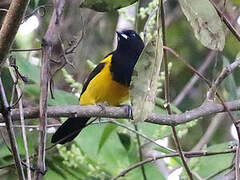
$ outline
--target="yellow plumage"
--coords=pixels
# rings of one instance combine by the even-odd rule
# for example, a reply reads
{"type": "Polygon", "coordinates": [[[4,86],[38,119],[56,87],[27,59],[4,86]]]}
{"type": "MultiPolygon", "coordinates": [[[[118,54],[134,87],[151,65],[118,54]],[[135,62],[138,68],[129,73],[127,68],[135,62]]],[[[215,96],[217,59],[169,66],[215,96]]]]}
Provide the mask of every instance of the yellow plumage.
{"type": "Polygon", "coordinates": [[[116,106],[121,104],[121,103],[129,98],[129,90],[128,92],[129,87],[121,84],[115,81],[113,81],[112,76],[110,71],[111,61],[112,55],[109,55],[108,57],[101,61],[101,63],[105,63],[105,65],[101,72],[99,73],[91,80],[83,94],[81,96],[80,101],[80,105],[87,105],[101,103],[107,102],[109,106],[116,106]]]}

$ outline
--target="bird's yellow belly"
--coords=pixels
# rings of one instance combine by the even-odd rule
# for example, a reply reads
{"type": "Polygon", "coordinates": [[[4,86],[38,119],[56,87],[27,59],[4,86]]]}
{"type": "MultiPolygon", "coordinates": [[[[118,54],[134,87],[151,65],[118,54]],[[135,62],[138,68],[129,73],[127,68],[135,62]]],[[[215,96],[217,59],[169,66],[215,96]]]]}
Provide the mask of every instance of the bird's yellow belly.
{"type": "Polygon", "coordinates": [[[97,74],[89,83],[87,88],[81,96],[80,101],[80,105],[87,105],[101,103],[107,102],[106,103],[111,106],[116,106],[121,104],[121,103],[129,98],[129,90],[128,92],[129,87],[127,86],[122,85],[117,82],[112,80],[111,72],[110,72],[109,68],[109,64],[106,64],[101,73],[97,74]]]}

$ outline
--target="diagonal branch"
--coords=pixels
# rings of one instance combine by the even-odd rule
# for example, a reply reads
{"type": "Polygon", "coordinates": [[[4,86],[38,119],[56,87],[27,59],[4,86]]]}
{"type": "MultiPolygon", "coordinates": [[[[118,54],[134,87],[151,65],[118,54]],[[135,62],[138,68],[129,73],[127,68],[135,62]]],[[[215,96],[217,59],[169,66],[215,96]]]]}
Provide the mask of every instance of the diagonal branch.
{"type": "MultiPolygon", "coordinates": [[[[27,168],[27,179],[30,180],[31,180],[31,177],[30,164],[29,154],[28,147],[27,139],[26,130],[24,119],[23,104],[22,95],[22,91],[19,85],[20,84],[16,84],[15,89],[16,87],[17,94],[18,100],[19,98],[18,105],[20,114],[20,118],[22,133],[23,140],[25,152],[26,160],[26,164],[30,165],[27,168]]],[[[18,82],[18,78],[15,74],[13,70],[10,66],[10,64],[8,60],[7,59],[9,66],[9,71],[11,76],[14,83],[16,83],[18,82]]]]}
{"type": "MultiPolygon", "coordinates": [[[[120,173],[115,177],[110,180],[114,180],[119,179],[119,178],[124,176],[131,171],[143,165],[144,164],[156,161],[157,160],[170,157],[176,157],[180,155],[177,153],[173,153],[171,154],[167,154],[152,158],[152,157],[146,159],[131,166],[120,173]]],[[[188,158],[192,158],[204,156],[219,155],[224,154],[233,153],[237,150],[233,149],[228,150],[219,152],[186,152],[182,153],[188,158]]]]}
{"type": "MultiPolygon", "coordinates": [[[[189,92],[195,84],[200,78],[195,74],[194,74],[187,84],[186,84],[182,90],[173,101],[173,104],[177,106],[179,105],[189,92]]],[[[210,51],[205,59],[204,58],[203,64],[196,70],[201,74],[203,74],[206,70],[209,65],[212,61],[216,55],[217,53],[217,51],[210,51]]]]}
{"type": "Polygon", "coordinates": [[[6,128],[8,133],[9,138],[11,147],[11,152],[12,152],[19,179],[21,180],[25,180],[25,176],[23,170],[23,168],[21,162],[20,156],[18,150],[17,144],[15,136],[15,132],[14,132],[12,120],[11,115],[11,110],[8,103],[4,88],[2,82],[1,77],[0,79],[0,96],[3,108],[2,113],[4,119],[6,124],[6,128]]]}
{"type": "Polygon", "coordinates": [[[217,6],[213,1],[214,0],[210,0],[211,3],[216,10],[219,16],[223,21],[228,28],[236,38],[236,40],[237,38],[239,42],[240,40],[240,33],[238,31],[226,16],[217,6]]]}

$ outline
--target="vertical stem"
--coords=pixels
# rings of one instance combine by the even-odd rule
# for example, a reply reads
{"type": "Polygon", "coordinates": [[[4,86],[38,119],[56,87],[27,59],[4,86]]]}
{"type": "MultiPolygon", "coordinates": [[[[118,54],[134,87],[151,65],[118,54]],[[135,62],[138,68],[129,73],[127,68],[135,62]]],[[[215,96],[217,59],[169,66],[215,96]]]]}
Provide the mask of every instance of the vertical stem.
{"type": "MultiPolygon", "coordinates": [[[[141,143],[139,134],[136,134],[137,142],[138,146],[139,158],[140,162],[143,161],[142,151],[141,147],[141,143]]],[[[144,180],[147,180],[145,169],[143,163],[141,166],[142,175],[144,180]]],[[[138,132],[138,128],[136,124],[134,122],[133,124],[136,132],[137,130],[138,132]]]]}
{"type": "Polygon", "coordinates": [[[45,161],[45,157],[46,153],[45,154],[46,144],[46,136],[47,116],[47,105],[48,99],[47,101],[48,94],[48,90],[49,80],[48,76],[49,72],[49,59],[51,52],[51,48],[47,47],[49,46],[45,41],[43,38],[42,47],[42,55],[41,66],[40,79],[41,77],[40,86],[40,105],[39,103],[40,111],[40,120],[39,133],[40,137],[38,151],[38,156],[37,169],[35,173],[34,180],[39,180],[43,179],[43,177],[46,171],[45,161]]]}
{"type": "Polygon", "coordinates": [[[20,156],[18,150],[16,139],[11,116],[11,111],[9,105],[7,101],[7,99],[3,85],[1,78],[0,76],[0,95],[3,108],[2,113],[3,116],[6,124],[6,127],[8,134],[10,142],[12,154],[14,159],[16,168],[17,170],[18,176],[20,180],[25,180],[25,176],[23,170],[23,168],[21,162],[20,156]]]}
{"type": "Polygon", "coordinates": [[[65,4],[65,0],[53,0],[54,4],[54,10],[47,30],[42,41],[42,57],[41,61],[40,84],[40,106],[39,104],[40,110],[40,125],[39,130],[40,140],[38,150],[38,155],[37,170],[35,171],[34,180],[42,180],[46,172],[45,160],[46,152],[46,139],[47,133],[46,135],[47,121],[47,114],[48,92],[49,83],[50,67],[49,60],[51,57],[53,43],[57,40],[57,36],[59,29],[61,19],[63,10],[65,4]]]}
{"type": "MultiPolygon", "coordinates": [[[[171,113],[170,102],[169,83],[169,79],[168,64],[167,53],[166,49],[163,49],[164,68],[165,72],[165,86],[164,90],[165,94],[166,108],[168,112],[169,115],[173,113],[171,113]]],[[[171,126],[172,128],[173,133],[174,141],[178,150],[180,157],[183,163],[185,169],[187,173],[190,180],[193,180],[193,177],[191,172],[185,160],[181,147],[180,143],[177,136],[177,132],[175,126],[171,126]]],[[[161,9],[161,14],[162,28],[162,32],[163,46],[166,46],[166,40],[165,23],[165,15],[163,3],[163,0],[159,0],[159,5],[161,9]]]]}

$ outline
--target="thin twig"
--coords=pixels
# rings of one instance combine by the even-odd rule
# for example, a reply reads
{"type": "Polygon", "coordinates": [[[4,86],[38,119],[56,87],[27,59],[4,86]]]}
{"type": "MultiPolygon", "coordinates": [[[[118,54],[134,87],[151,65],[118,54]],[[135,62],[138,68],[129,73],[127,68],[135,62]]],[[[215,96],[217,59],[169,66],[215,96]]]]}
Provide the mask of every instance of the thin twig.
{"type": "MultiPolygon", "coordinates": [[[[142,161],[143,159],[142,151],[141,147],[141,143],[140,139],[139,134],[136,134],[137,142],[138,146],[139,160],[142,161]]],[[[145,169],[143,164],[141,167],[141,169],[142,175],[144,180],[147,180],[145,169]]],[[[138,131],[138,128],[136,123],[133,122],[134,127],[135,131],[139,132],[138,131]]]]}
{"type": "Polygon", "coordinates": [[[43,11],[42,14],[38,13],[41,15],[39,16],[44,16],[46,11],[46,7],[52,7],[52,5],[48,4],[50,5],[43,5],[39,6],[36,8],[29,14],[25,16],[23,22],[27,21],[27,19],[28,19],[35,14],[41,10],[43,11]]]}
{"type": "Polygon", "coordinates": [[[181,60],[181,62],[195,74],[202,80],[204,80],[204,83],[205,81],[210,88],[211,86],[211,82],[206,78],[199,72],[193,67],[189,64],[175,51],[171,48],[166,46],[162,47],[178,58],[178,60],[181,60]]]}
{"type": "Polygon", "coordinates": [[[218,9],[217,5],[211,0],[210,1],[216,10],[219,16],[223,21],[228,28],[236,38],[236,40],[237,38],[239,42],[240,40],[240,35],[236,28],[234,27],[222,11],[218,9]]]}
{"type": "MultiPolygon", "coordinates": [[[[24,125],[25,128],[35,129],[39,129],[40,126],[38,125],[24,125]]],[[[60,124],[49,124],[48,123],[47,128],[55,127],[58,127],[62,125],[60,124]]],[[[14,128],[22,128],[22,125],[13,125],[14,128]]],[[[4,123],[0,123],[0,127],[6,127],[6,124],[4,123]]]]}
{"type": "MultiPolygon", "coordinates": [[[[80,42],[83,40],[85,32],[85,28],[84,30],[85,27],[83,23],[83,27],[82,25],[83,28],[81,32],[81,34],[80,38],[78,38],[77,42],[69,48],[65,50],[65,53],[66,55],[74,53],[75,49],[79,46],[80,42]]],[[[82,16],[80,16],[81,19],[84,24],[82,16]]]]}
{"type": "Polygon", "coordinates": [[[181,60],[186,66],[200,77],[205,82],[206,82],[210,89],[209,90],[207,93],[207,96],[206,101],[213,101],[215,93],[217,97],[221,103],[224,109],[224,111],[226,111],[230,119],[234,125],[236,129],[238,137],[238,149],[236,156],[236,160],[235,164],[236,168],[236,177],[239,177],[240,175],[239,167],[240,161],[240,128],[234,118],[230,110],[227,106],[222,97],[218,94],[217,90],[217,86],[230,74],[231,74],[234,69],[239,66],[240,60],[240,58],[238,58],[231,64],[224,68],[213,84],[206,78],[194,68],[189,64],[184,61],[177,53],[170,48],[166,47],[163,47],[168,50],[181,60]]]}
{"type": "Polygon", "coordinates": [[[12,126],[13,125],[11,117],[11,110],[9,107],[9,106],[5,92],[2,82],[1,77],[0,78],[0,94],[3,110],[2,109],[2,114],[4,118],[6,124],[6,128],[8,133],[9,138],[11,147],[11,151],[15,162],[16,170],[17,168],[18,178],[21,180],[25,180],[25,176],[23,170],[23,168],[21,162],[20,156],[18,150],[15,134],[14,130],[12,126]]]}
{"type": "Polygon", "coordinates": [[[13,52],[20,52],[33,51],[40,51],[43,49],[41,48],[31,48],[29,49],[10,49],[10,53],[13,52]]]}
{"type": "Polygon", "coordinates": [[[169,148],[163,146],[159,144],[150,138],[143,134],[131,128],[124,124],[118,122],[112,119],[111,119],[107,122],[115,124],[128,130],[142,137],[155,145],[160,147],[161,148],[162,148],[170,152],[175,152],[175,151],[169,148]]]}
{"type": "MultiPolygon", "coordinates": [[[[152,158],[148,158],[131,166],[120,173],[115,177],[110,180],[115,180],[119,178],[124,176],[131,171],[139,167],[144,164],[148,163],[153,162],[160,159],[172,157],[176,157],[179,156],[179,153],[172,153],[174,154],[169,154],[163,155],[156,157],[152,158]]],[[[189,158],[194,158],[204,156],[220,155],[223,154],[233,153],[237,150],[234,149],[229,150],[216,152],[203,152],[199,151],[195,152],[184,152],[184,156],[188,157],[189,158]]]]}
{"type": "MultiPolygon", "coordinates": [[[[217,86],[222,83],[222,82],[226,77],[232,73],[232,71],[240,65],[240,57],[239,57],[231,64],[223,68],[221,72],[214,82],[212,86],[209,90],[207,96],[208,99],[213,99],[217,89],[217,86]]],[[[235,167],[235,173],[236,179],[239,179],[240,177],[240,172],[239,168],[240,160],[240,129],[237,122],[236,121],[233,116],[229,109],[226,107],[224,102],[222,98],[217,94],[216,94],[218,98],[221,102],[226,110],[230,118],[236,129],[238,137],[238,147],[236,152],[235,167]]]]}
{"type": "MultiPolygon", "coordinates": [[[[199,77],[195,74],[194,74],[187,84],[186,84],[182,90],[173,101],[173,104],[177,106],[181,103],[184,97],[186,97],[186,93],[187,95],[190,90],[191,90],[194,85],[199,79],[199,77]]],[[[209,53],[203,62],[203,63],[197,70],[199,73],[203,74],[216,55],[218,53],[215,51],[210,51],[209,53]]]]}
{"type": "Polygon", "coordinates": [[[240,64],[240,57],[238,57],[233,63],[228,65],[229,66],[224,67],[219,75],[212,85],[212,86],[209,91],[208,93],[208,97],[206,98],[210,99],[213,99],[216,92],[217,86],[219,86],[219,84],[221,84],[224,79],[233,72],[233,70],[239,66],[240,64]]]}
{"type": "MultiPolygon", "coordinates": [[[[28,148],[27,138],[26,133],[24,119],[23,103],[22,100],[22,91],[18,84],[16,84],[16,88],[17,94],[19,101],[18,106],[19,104],[20,119],[22,132],[24,147],[26,155],[26,162],[29,166],[27,168],[27,179],[30,180],[31,180],[31,171],[29,165],[30,167],[30,162],[28,148]]],[[[10,66],[10,64],[8,60],[9,70],[10,74],[13,80],[13,82],[18,82],[18,80],[10,66]]]]}
{"type": "MultiPolygon", "coordinates": [[[[224,68],[216,80],[213,84],[206,78],[193,67],[189,64],[178,54],[172,49],[168,47],[164,46],[164,49],[168,50],[170,52],[174,55],[180,60],[192,71],[202,79],[209,87],[210,88],[208,92],[207,93],[207,101],[213,101],[214,97],[215,94],[223,106],[225,111],[227,112],[229,116],[231,121],[235,124],[236,123],[230,111],[226,105],[222,97],[220,96],[216,90],[217,86],[229,75],[231,74],[233,70],[239,66],[240,61],[240,57],[239,57],[231,64],[224,68]]],[[[240,130],[239,133],[239,138],[240,136],[240,130]]],[[[237,126],[234,127],[238,128],[237,126]]]]}
{"type": "MultiPolygon", "coordinates": [[[[51,98],[54,99],[53,89],[54,87],[54,81],[53,79],[56,73],[58,72],[64,67],[68,64],[74,69],[75,69],[75,67],[72,62],[69,61],[67,57],[67,55],[74,53],[74,50],[78,47],[84,36],[84,31],[85,33],[84,27],[83,25],[83,27],[81,37],[71,46],[67,49],[65,49],[63,42],[61,38],[60,33],[58,33],[58,40],[61,46],[62,54],[63,55],[60,55],[59,59],[63,59],[65,61],[56,61],[51,58],[51,61],[58,64],[58,63],[62,64],[51,74],[50,81],[50,90],[51,98]]],[[[81,15],[80,17],[83,23],[82,17],[81,15]]]]}
{"type": "MultiPolygon", "coordinates": [[[[163,51],[164,66],[165,80],[164,92],[165,94],[166,108],[167,110],[169,115],[171,115],[170,99],[169,84],[169,78],[168,65],[168,61],[167,52],[165,48],[163,51]]],[[[184,157],[180,143],[178,139],[177,134],[176,128],[175,126],[171,126],[172,128],[174,140],[176,146],[181,159],[183,163],[185,169],[190,180],[193,180],[193,177],[191,172],[188,166],[184,157]]],[[[165,23],[165,16],[163,0],[159,0],[159,7],[161,4],[161,16],[162,28],[163,46],[166,46],[166,40],[165,23]]]]}

